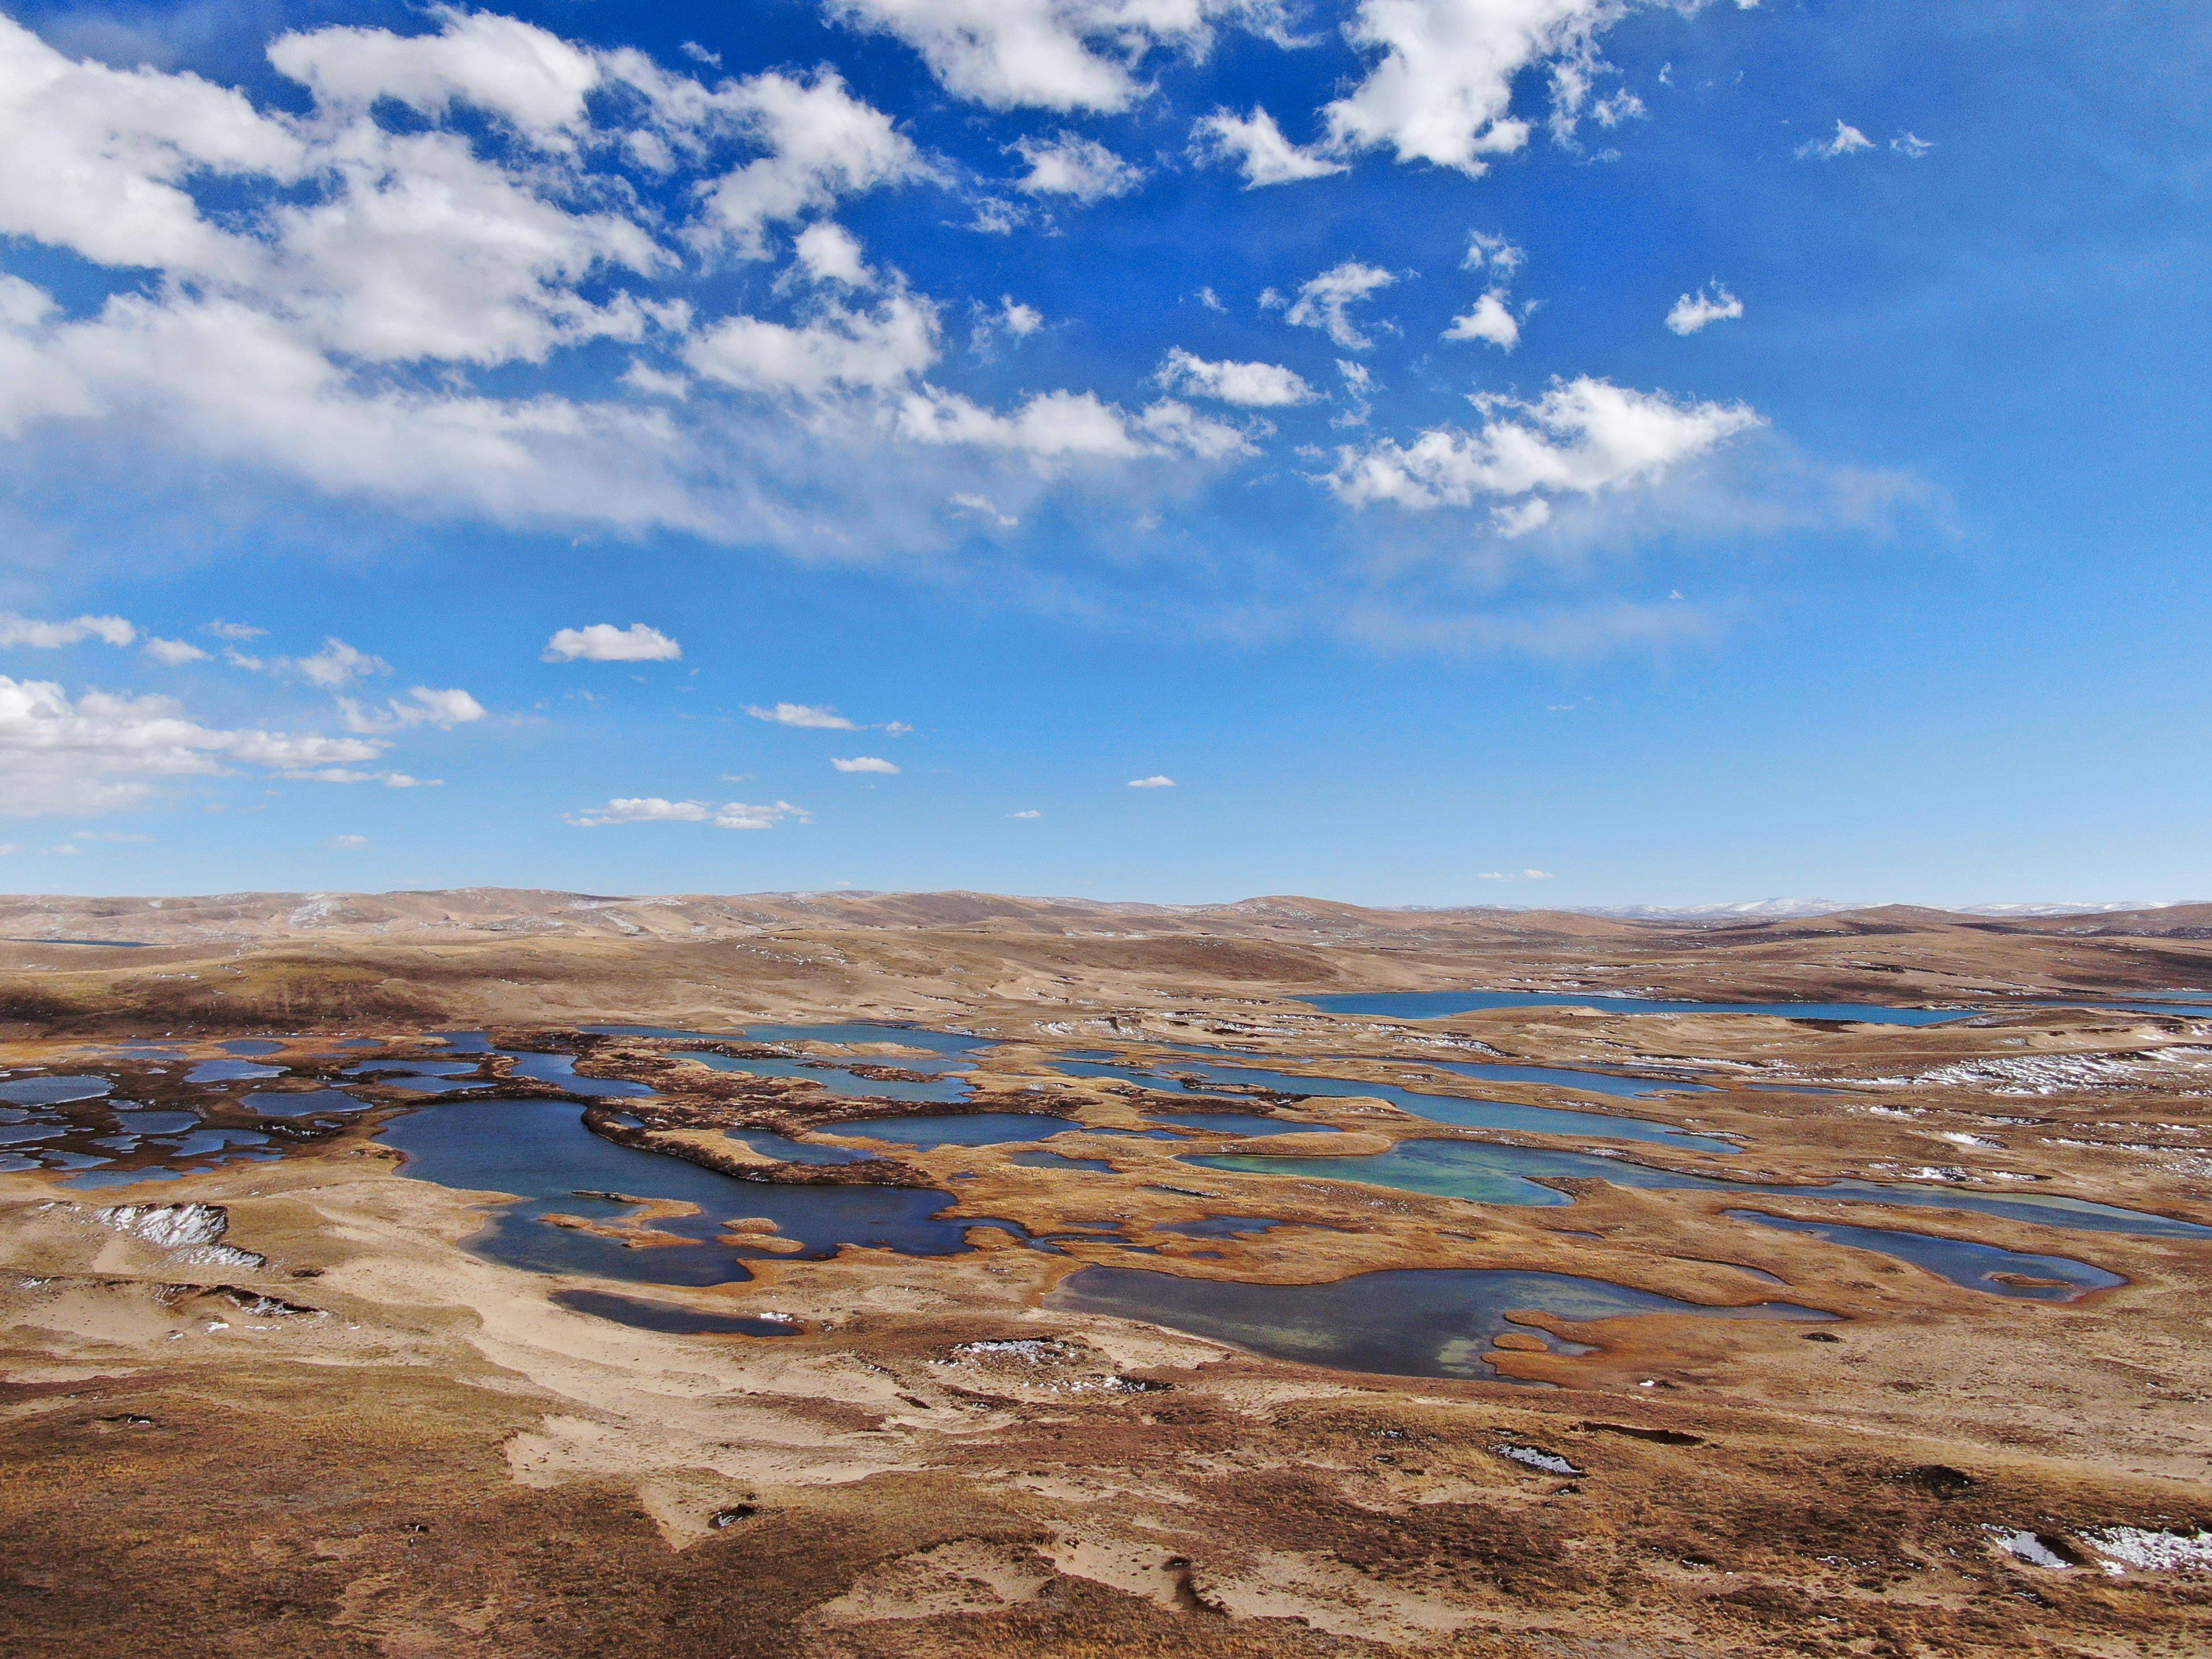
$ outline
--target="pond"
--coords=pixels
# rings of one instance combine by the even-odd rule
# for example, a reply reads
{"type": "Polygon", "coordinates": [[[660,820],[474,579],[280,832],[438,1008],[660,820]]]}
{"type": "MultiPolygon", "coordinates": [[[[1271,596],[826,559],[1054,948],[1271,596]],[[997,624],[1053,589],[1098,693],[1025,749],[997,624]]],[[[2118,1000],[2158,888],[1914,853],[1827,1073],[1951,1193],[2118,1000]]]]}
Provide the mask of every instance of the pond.
{"type": "Polygon", "coordinates": [[[1650,1313],[1759,1320],[1829,1321],[1832,1314],[1784,1302],[1727,1308],[1692,1303],[1599,1279],[1527,1270],[1401,1269],[1367,1273],[1325,1285],[1272,1285],[1191,1278],[1134,1268],[1090,1266],[1066,1278],[1045,1300],[1050,1308],[1144,1321],[1285,1360],[1344,1370],[1404,1376],[1470,1379],[1498,1378],[1490,1358],[1497,1335],[1518,1328],[1511,1315],[1538,1312],[1577,1323],[1650,1313]]]}
{"type": "Polygon", "coordinates": [[[927,1149],[947,1146],[984,1146],[1042,1139],[1061,1133],[1083,1130],[1084,1126],[1074,1120],[1049,1114],[1011,1112],[980,1112],[969,1114],[913,1115],[874,1119],[832,1121],[819,1126],[823,1132],[927,1149]]]}
{"type": "Polygon", "coordinates": [[[468,1247],[492,1261],[534,1271],[587,1274],[623,1281],[700,1286],[750,1279],[746,1260],[782,1255],[823,1260],[847,1245],[890,1249],[916,1256],[965,1252],[969,1229],[992,1226],[1023,1236],[1012,1223],[945,1215],[956,1200],[945,1191],[872,1185],[795,1185],[738,1180],[670,1156],[618,1145],[591,1133],[574,1101],[441,1102],[414,1110],[386,1126],[380,1137],[407,1155],[403,1174],[453,1188],[514,1194],[521,1201],[497,1207],[468,1247]],[[603,1223],[634,1218],[642,1201],[665,1200],[696,1204],[699,1212],[649,1223],[683,1243],[631,1249],[619,1241],[542,1220],[556,1213],[603,1223]],[[793,1253],[772,1252],[750,1242],[722,1242],[726,1222],[767,1218],[781,1237],[804,1247],[793,1253]]]}
{"type": "Polygon", "coordinates": [[[1921,1233],[1789,1218],[1752,1210],[1726,1211],[1730,1218],[1784,1231],[1811,1235],[1836,1244],[1876,1252],[1909,1261],[1960,1286],[2005,1297],[2051,1302],[2070,1302],[2091,1292],[2127,1284],[2124,1277],[2070,1258],[2019,1252],[1992,1245],[1921,1233]]]}
{"type": "Polygon", "coordinates": [[[1055,1066],[1068,1076],[1140,1080],[1164,1091],[1181,1089],[1182,1076],[1217,1087],[1251,1087],[1300,1097],[1377,1098],[1413,1115],[1458,1127],[1642,1142],[1732,1156],[1741,1150],[1732,1142],[1690,1132],[1662,1121],[1620,1115],[1421,1092],[1398,1085],[1195,1061],[1175,1063],[1172,1072],[1068,1060],[1055,1066]]]}
{"type": "Polygon", "coordinates": [[[1400,1142],[1386,1153],[1340,1158],[1323,1155],[1192,1154],[1182,1161],[1212,1169],[1344,1181],[1487,1203],[1555,1206],[1572,1202],[1568,1194],[1542,1183],[1545,1178],[1589,1178],[1632,1188],[1689,1189],[1778,1195],[1970,1212],[2076,1231],[2175,1238],[2212,1238],[2212,1227],[2156,1214],[2057,1195],[1992,1194],[1943,1184],[1841,1180],[1822,1183],[1753,1183],[1704,1176],[1595,1154],[1468,1141],[1416,1139],[1400,1142]]]}

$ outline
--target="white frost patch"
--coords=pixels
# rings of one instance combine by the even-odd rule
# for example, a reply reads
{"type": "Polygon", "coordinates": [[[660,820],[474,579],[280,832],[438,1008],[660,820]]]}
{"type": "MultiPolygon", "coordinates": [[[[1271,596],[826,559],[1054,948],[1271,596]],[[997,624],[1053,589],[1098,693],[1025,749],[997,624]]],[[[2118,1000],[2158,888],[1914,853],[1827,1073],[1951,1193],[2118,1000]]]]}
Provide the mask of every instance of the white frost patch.
{"type": "Polygon", "coordinates": [[[2198,1571],[2212,1569],[2212,1531],[2188,1534],[2116,1526],[2083,1534],[2083,1540],[2112,1561],[2126,1567],[2146,1571],[2198,1571]]]}
{"type": "Polygon", "coordinates": [[[1074,1357],[1073,1348],[1059,1339],[1033,1338],[1030,1339],[975,1340],[957,1345],[951,1351],[954,1355],[965,1358],[1002,1356],[1020,1358],[1032,1364],[1063,1362],[1074,1357]]]}
{"type": "MultiPolygon", "coordinates": [[[[2027,1055],[1957,1062],[1907,1079],[1881,1079],[1875,1082],[1893,1086],[1916,1085],[1978,1088],[2002,1095],[2051,1095],[2076,1091],[2130,1088],[2147,1080],[2179,1076],[2195,1082],[2212,1066],[2212,1047],[2175,1046],[2124,1053],[2027,1055]]],[[[2194,1087],[2188,1093],[2212,1091],[2194,1087]]]]}
{"type": "Polygon", "coordinates": [[[1995,1543],[2000,1548],[2027,1565],[2057,1571],[2069,1571],[2069,1564],[2051,1549],[2038,1534],[2027,1530],[2011,1530],[1991,1527],[1995,1543]]]}
{"type": "Polygon", "coordinates": [[[175,1259],[180,1264],[257,1269],[267,1266],[267,1259],[260,1254],[225,1244],[214,1244],[188,1249],[179,1253],[175,1259]]]}
{"type": "Polygon", "coordinates": [[[1936,1138],[1963,1146],[2002,1150],[2004,1144],[1995,1138],[1964,1132],[1941,1132],[1936,1138]]]}
{"type": "Polygon", "coordinates": [[[160,1248],[173,1249],[216,1243],[228,1230],[228,1212],[221,1206],[198,1203],[166,1205],[128,1205],[100,1209],[94,1218],[110,1227],[135,1236],[160,1248]]]}
{"type": "Polygon", "coordinates": [[[1563,1457],[1533,1446],[1504,1444],[1492,1448],[1496,1454],[1528,1468],[1547,1474],[1562,1476],[1579,1476],[1584,1472],[1563,1457]]]}

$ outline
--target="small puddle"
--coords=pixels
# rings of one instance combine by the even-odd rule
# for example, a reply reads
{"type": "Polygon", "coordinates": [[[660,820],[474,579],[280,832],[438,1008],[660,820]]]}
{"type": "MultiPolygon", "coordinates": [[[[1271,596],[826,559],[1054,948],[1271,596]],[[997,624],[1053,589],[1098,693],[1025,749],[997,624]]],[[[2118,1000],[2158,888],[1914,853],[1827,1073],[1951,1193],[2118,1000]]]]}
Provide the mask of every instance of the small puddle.
{"type": "Polygon", "coordinates": [[[1101,1173],[1115,1173],[1115,1166],[1107,1160],[1065,1155],[1047,1150],[1030,1150],[1010,1154],[1008,1162],[1021,1168],[1074,1170],[1101,1173]]]}
{"type": "Polygon", "coordinates": [[[1833,1315],[1784,1302],[1717,1308],[1596,1279],[1540,1272],[1461,1269],[1387,1269],[1319,1285],[1271,1285],[1192,1278],[1132,1268],[1090,1266],[1073,1273],[1045,1298],[1046,1306],[1151,1322],[1293,1362],[1389,1375],[1473,1379],[1500,1378],[1491,1361],[1497,1336],[1530,1329],[1510,1316],[1534,1312],[1577,1323],[1637,1315],[1664,1314],[1738,1319],[1829,1321],[1833,1315]]]}

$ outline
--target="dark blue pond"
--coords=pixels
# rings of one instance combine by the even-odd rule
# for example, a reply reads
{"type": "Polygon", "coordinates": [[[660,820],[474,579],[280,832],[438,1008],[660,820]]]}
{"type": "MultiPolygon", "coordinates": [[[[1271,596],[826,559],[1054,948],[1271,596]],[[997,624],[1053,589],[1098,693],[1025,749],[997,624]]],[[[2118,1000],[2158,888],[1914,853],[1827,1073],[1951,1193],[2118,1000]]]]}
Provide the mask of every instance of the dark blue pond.
{"type": "Polygon", "coordinates": [[[30,1077],[0,1081],[0,1101],[23,1106],[51,1105],[103,1097],[112,1093],[112,1085],[104,1078],[85,1075],[30,1077]]]}
{"type": "MultiPolygon", "coordinates": [[[[577,1074],[575,1057],[559,1054],[523,1052],[514,1054],[513,1074],[515,1078],[556,1085],[576,1094],[596,1097],[633,1097],[650,1096],[653,1091],[645,1085],[627,1080],[592,1079],[577,1074]]],[[[396,1086],[416,1087],[403,1081],[396,1086]]]]}
{"type": "Polygon", "coordinates": [[[802,1141],[771,1131],[757,1129],[734,1129],[726,1132],[729,1139],[738,1141],[760,1156],[789,1163],[810,1165],[834,1165],[867,1161],[875,1154],[846,1147],[802,1141]]]}
{"type": "Polygon", "coordinates": [[[589,1133],[574,1101],[444,1102],[415,1110],[386,1126],[380,1137],[406,1154],[404,1174],[453,1188],[514,1194],[522,1201],[498,1207],[470,1247],[494,1261],[535,1271],[586,1274],[627,1282],[706,1286],[750,1279],[744,1261],[781,1254],[717,1240],[730,1219],[766,1218],[781,1237],[802,1243],[801,1259],[824,1259],[847,1245],[890,1249],[917,1256],[964,1252],[969,1229],[994,1226],[1019,1233],[1010,1223],[945,1216],[955,1200],[944,1191],[872,1186],[806,1186],[741,1181],[668,1156],[617,1145],[589,1133]],[[635,1204],[580,1194],[588,1192],[696,1203],[698,1214],[652,1222],[654,1230],[684,1237],[684,1244],[637,1249],[539,1219],[557,1213],[606,1222],[635,1215],[635,1204]]]}
{"type": "Polygon", "coordinates": [[[365,1103],[337,1088],[326,1088],[290,1092],[266,1091],[243,1095],[240,1104],[262,1117],[297,1118],[328,1113],[353,1113],[365,1109],[365,1103]]]}
{"type": "Polygon", "coordinates": [[[1812,1235],[1833,1243],[1880,1253],[1909,1261],[1962,1286],[2004,1297],[2051,1302],[2069,1302],[2096,1290],[2109,1289],[2129,1282],[2122,1276],[2070,1258],[2014,1251],[1991,1245],[1914,1232],[1800,1219],[1748,1210],[1726,1211],[1729,1218],[1783,1231],[1812,1235]]]}
{"type": "Polygon", "coordinates": [[[1328,994],[1293,999],[1327,1012],[1413,1020],[1437,1018],[1489,1009],[1561,1006],[1584,1007],[1625,1014],[1696,1013],[1756,1014],[1795,1018],[1923,1027],[1975,1018],[1984,1010],[1943,1010],[1856,1003],[1782,1002],[1778,1003],[1709,1002],[1566,993],[1467,991],[1328,994]]]}
{"type": "Polygon", "coordinates": [[[826,1133],[894,1143],[924,1149],[949,1146],[982,1146],[1043,1139],[1054,1135],[1081,1130],[1084,1126],[1070,1118],[1038,1113],[981,1112],[969,1114],[913,1115],[887,1118],[830,1121],[819,1127],[826,1133]]]}
{"type": "Polygon", "coordinates": [[[1235,1237],[1265,1232],[1286,1223],[1280,1218],[1222,1214],[1208,1216],[1188,1221],[1158,1224],[1153,1231],[1182,1236],[1206,1238],[1235,1237]]]}
{"type": "MultiPolygon", "coordinates": [[[[932,1103],[957,1103],[969,1099],[973,1085],[962,1078],[951,1076],[911,1079],[872,1079],[860,1076],[845,1067],[785,1058],[732,1058],[712,1052],[684,1050],[672,1053],[671,1058],[693,1061],[722,1073],[790,1079],[811,1083],[840,1097],[890,1099],[932,1103]]],[[[894,1060],[875,1062],[896,1065],[894,1060]]]]}
{"type": "Polygon", "coordinates": [[[1588,1278],[1536,1272],[1449,1269],[1384,1270],[1322,1285],[1267,1285],[1192,1278],[1132,1268],[1091,1267],[1071,1275],[1045,1298],[1047,1306],[1155,1323],[1279,1358],[1309,1364],[1382,1374],[1469,1379],[1498,1376],[1489,1359],[1497,1335],[1517,1328],[1510,1315],[1536,1312],[1577,1322],[1644,1314],[1692,1315],[1721,1318],[1826,1321],[1833,1315],[1782,1302],[1717,1308],[1588,1278]]]}
{"type": "Polygon", "coordinates": [[[2163,1237],[2212,1238],[2212,1226],[2063,1196],[1996,1194],[1942,1185],[1844,1180],[1819,1184],[1750,1183],[1698,1176],[1587,1153],[1468,1141],[1417,1139],[1401,1142],[1386,1153],[1352,1157],[1238,1154],[1187,1155],[1182,1161],[1206,1168],[1345,1181],[1485,1203],[1551,1206],[1571,1202],[1568,1194],[1542,1182],[1547,1178],[1591,1178],[1623,1187],[1769,1194],[1976,1212],[2075,1231],[2163,1237]]]}
{"type": "Polygon", "coordinates": [[[183,1080],[191,1085],[206,1085],[241,1081],[265,1080],[283,1075],[283,1068],[258,1064],[246,1060],[228,1059],[203,1061],[186,1073],[183,1080]]]}
{"type": "MultiPolygon", "coordinates": [[[[1711,1092],[1711,1086],[1689,1079],[1638,1076],[1580,1069],[1498,1062],[1470,1061],[1421,1055],[1384,1057],[1384,1063],[1418,1065],[1484,1081],[1516,1082],[1569,1089],[1626,1098],[1639,1098],[1660,1094],[1711,1092]]],[[[1268,1056],[1215,1045],[1162,1043],[1152,1046],[1171,1052],[1215,1059],[1231,1065],[1264,1064],[1268,1056]]],[[[1111,1051],[1071,1051],[1067,1058],[1084,1061],[1113,1061],[1116,1057],[1111,1051]]],[[[1324,1060],[1371,1059],[1375,1057],[1330,1054],[1324,1060]]]]}

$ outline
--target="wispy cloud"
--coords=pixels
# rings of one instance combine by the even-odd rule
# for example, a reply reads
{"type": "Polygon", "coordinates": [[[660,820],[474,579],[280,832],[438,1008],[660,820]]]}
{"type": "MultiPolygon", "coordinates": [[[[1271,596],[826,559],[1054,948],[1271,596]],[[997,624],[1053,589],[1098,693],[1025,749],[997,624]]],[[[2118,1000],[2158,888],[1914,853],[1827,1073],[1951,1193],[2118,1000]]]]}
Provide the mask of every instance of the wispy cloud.
{"type": "Polygon", "coordinates": [[[825,705],[813,706],[787,702],[780,702],[769,707],[746,705],[744,711],[754,719],[793,727],[843,731],[853,731],[861,729],[856,723],[837,713],[834,708],[825,705]]]}
{"type": "Polygon", "coordinates": [[[852,757],[833,757],[831,763],[839,772],[895,775],[901,773],[902,769],[889,760],[874,757],[862,756],[852,757]]]}
{"type": "Polygon", "coordinates": [[[1176,787],[1176,784],[1174,779],[1164,775],[1154,775],[1150,776],[1130,780],[1127,787],[1135,789],[1152,789],[1176,787]]]}
{"type": "Polygon", "coordinates": [[[764,805],[734,801],[719,804],[696,800],[674,800],[661,797],[616,798],[599,807],[585,809],[565,816],[568,823],[582,827],[659,823],[697,823],[726,830],[763,830],[787,821],[810,822],[811,815],[807,810],[781,799],[764,805]]]}
{"type": "Polygon", "coordinates": [[[1677,335],[1688,336],[1719,320],[1739,319],[1744,314],[1743,303],[1724,287],[1716,283],[1680,296],[1666,317],[1666,326],[1677,335]]]}

